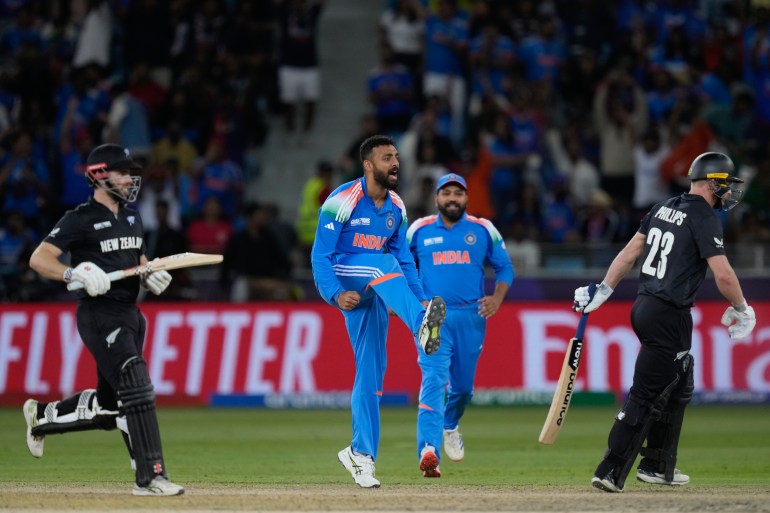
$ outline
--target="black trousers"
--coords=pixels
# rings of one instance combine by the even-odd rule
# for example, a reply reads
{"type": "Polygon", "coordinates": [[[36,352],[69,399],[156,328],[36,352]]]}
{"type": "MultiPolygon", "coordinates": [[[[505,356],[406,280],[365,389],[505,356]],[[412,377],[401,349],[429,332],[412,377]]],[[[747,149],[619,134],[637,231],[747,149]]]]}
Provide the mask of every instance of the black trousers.
{"type": "Polygon", "coordinates": [[[116,392],[119,388],[121,367],[129,358],[142,355],[146,328],[146,320],[135,303],[121,303],[105,298],[99,298],[92,300],[84,300],[77,306],[77,327],[82,340],[94,358],[97,366],[97,398],[101,407],[110,410],[118,410],[116,392]]]}
{"type": "Polygon", "coordinates": [[[681,353],[691,349],[693,323],[690,308],[678,308],[666,302],[651,296],[639,295],[631,309],[631,324],[642,345],[636,361],[632,387],[628,394],[644,401],[653,402],[674,379],[681,370],[681,353]]]}

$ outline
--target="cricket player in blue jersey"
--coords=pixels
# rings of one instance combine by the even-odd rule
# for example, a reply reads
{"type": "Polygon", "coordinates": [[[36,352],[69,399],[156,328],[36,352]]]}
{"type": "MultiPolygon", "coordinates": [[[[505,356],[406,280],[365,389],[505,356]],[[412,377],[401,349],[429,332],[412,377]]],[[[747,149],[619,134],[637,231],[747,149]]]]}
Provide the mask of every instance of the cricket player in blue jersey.
{"type": "Polygon", "coordinates": [[[439,350],[429,358],[419,353],[418,360],[422,373],[417,425],[417,449],[423,477],[440,477],[439,461],[442,442],[445,454],[454,462],[464,459],[464,445],[459,429],[459,423],[472,396],[477,363],[482,350],[486,329],[486,320],[497,312],[514,278],[514,270],[500,233],[488,220],[466,214],[467,200],[467,184],[460,175],[448,174],[439,179],[436,186],[436,206],[439,213],[416,220],[407,230],[407,239],[419,269],[420,280],[427,294],[435,294],[444,298],[447,308],[446,321],[442,331],[442,343],[439,350]],[[494,270],[496,281],[492,296],[485,293],[485,264],[487,260],[494,270]]]}
{"type": "Polygon", "coordinates": [[[360,146],[360,156],[364,172],[363,177],[340,186],[331,193],[320,209],[318,226],[311,256],[315,284],[322,298],[342,311],[354,354],[356,370],[351,398],[352,428],[352,443],[338,453],[338,459],[362,488],[379,487],[380,483],[374,476],[380,433],[380,403],[386,366],[386,343],[389,309],[404,321],[416,338],[420,356],[434,354],[440,346],[440,332],[446,313],[446,306],[442,297],[434,297],[429,303],[419,280],[414,261],[406,241],[407,218],[404,203],[394,191],[398,183],[399,167],[398,153],[392,139],[386,136],[376,135],[365,140],[360,146]]]}

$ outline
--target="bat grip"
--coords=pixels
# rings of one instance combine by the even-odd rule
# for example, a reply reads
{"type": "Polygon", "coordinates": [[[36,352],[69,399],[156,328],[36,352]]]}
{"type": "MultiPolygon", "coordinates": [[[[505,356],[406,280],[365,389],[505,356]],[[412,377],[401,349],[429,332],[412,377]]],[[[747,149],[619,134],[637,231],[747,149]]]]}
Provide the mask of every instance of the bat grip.
{"type": "MultiPolygon", "coordinates": [[[[581,316],[579,322],[575,337],[576,338],[582,340],[584,337],[584,333],[588,317],[589,314],[584,312],[581,316]]],[[[589,299],[589,303],[592,299],[597,289],[597,285],[591,282],[588,287],[589,299]]]]}
{"type": "MultiPolygon", "coordinates": [[[[119,270],[107,273],[108,280],[112,282],[118,280],[124,277],[124,274],[122,270],[119,270]]],[[[72,291],[79,290],[84,288],[84,284],[79,281],[73,281],[67,284],[67,290],[72,291]]]]}

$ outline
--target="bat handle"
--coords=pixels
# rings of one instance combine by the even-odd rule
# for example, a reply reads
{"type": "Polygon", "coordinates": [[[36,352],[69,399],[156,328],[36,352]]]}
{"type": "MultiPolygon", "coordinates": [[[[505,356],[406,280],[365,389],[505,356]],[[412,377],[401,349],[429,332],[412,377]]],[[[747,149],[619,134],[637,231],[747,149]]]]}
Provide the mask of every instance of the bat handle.
{"type": "MultiPolygon", "coordinates": [[[[589,313],[583,312],[580,318],[575,338],[583,340],[584,333],[589,313]]],[[[589,303],[596,292],[597,286],[595,283],[590,283],[588,287],[589,299],[589,303]]]]}
{"type": "Polygon", "coordinates": [[[81,282],[77,281],[73,281],[67,284],[67,290],[70,291],[80,290],[80,289],[84,288],[84,284],[81,282]]]}
{"type": "MultiPolygon", "coordinates": [[[[119,270],[107,273],[106,273],[108,278],[111,282],[118,280],[124,277],[124,274],[122,270],[119,270]]],[[[73,281],[67,284],[67,290],[72,291],[79,290],[84,288],[84,284],[79,281],[73,281]]]]}

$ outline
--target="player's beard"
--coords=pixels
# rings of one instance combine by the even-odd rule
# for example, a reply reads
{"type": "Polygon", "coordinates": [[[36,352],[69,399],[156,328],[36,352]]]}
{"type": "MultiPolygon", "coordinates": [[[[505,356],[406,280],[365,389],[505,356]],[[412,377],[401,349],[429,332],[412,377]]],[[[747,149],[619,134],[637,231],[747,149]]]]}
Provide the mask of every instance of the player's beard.
{"type": "Polygon", "coordinates": [[[136,200],[141,182],[141,178],[132,177],[132,182],[130,183],[119,185],[114,182],[110,179],[101,180],[100,187],[104,189],[117,203],[124,204],[132,202],[136,200]]]}
{"type": "Polygon", "coordinates": [[[453,223],[459,221],[462,217],[466,209],[467,205],[462,205],[459,203],[451,201],[444,204],[439,204],[437,207],[440,213],[447,219],[453,223]],[[449,206],[454,206],[459,207],[450,210],[449,206]]]}
{"type": "Polygon", "coordinates": [[[375,182],[384,188],[388,190],[396,190],[398,183],[398,174],[399,168],[395,167],[392,167],[387,170],[383,171],[375,167],[374,174],[373,174],[375,182]],[[390,178],[391,176],[395,176],[395,180],[391,181],[390,178]],[[394,171],[394,175],[390,174],[394,171]]]}

